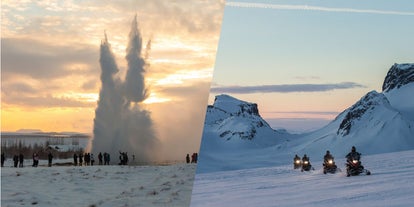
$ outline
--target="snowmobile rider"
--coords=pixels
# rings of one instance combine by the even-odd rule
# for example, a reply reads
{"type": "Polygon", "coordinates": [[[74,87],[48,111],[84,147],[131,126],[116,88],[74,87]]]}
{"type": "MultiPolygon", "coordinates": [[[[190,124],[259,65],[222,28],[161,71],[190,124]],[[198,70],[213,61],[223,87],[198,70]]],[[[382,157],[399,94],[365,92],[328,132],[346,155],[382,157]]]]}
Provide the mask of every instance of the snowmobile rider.
{"type": "Polygon", "coordinates": [[[295,164],[296,160],[300,160],[300,157],[296,154],[293,160],[295,164]]]}
{"type": "Polygon", "coordinates": [[[347,161],[352,161],[352,159],[358,160],[359,162],[361,154],[358,152],[356,150],[355,146],[352,146],[352,148],[351,152],[346,155],[347,161]]]}
{"type": "Polygon", "coordinates": [[[300,168],[302,164],[301,162],[301,158],[296,154],[293,160],[293,168],[296,169],[300,168]]]}
{"type": "Polygon", "coordinates": [[[306,154],[305,153],[302,159],[302,162],[307,161],[309,162],[309,156],[308,158],[306,154]]]}
{"type": "Polygon", "coordinates": [[[324,166],[326,162],[327,164],[329,160],[333,160],[334,158],[330,153],[330,152],[331,151],[327,150],[325,155],[324,156],[324,164],[323,164],[324,166]]]}

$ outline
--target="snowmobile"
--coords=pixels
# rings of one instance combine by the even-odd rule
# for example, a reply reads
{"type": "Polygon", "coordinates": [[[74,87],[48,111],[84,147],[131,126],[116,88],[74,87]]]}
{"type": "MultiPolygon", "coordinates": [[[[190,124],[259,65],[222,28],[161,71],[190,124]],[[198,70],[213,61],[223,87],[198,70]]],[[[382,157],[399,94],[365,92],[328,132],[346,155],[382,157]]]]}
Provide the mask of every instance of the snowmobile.
{"type": "Polygon", "coordinates": [[[372,173],[368,170],[364,169],[364,168],[361,164],[361,163],[359,159],[351,159],[346,162],[347,171],[347,177],[351,176],[355,176],[360,174],[362,173],[366,173],[364,174],[369,175],[372,173]]]}
{"type": "Polygon", "coordinates": [[[336,165],[333,159],[329,159],[325,161],[323,165],[323,172],[324,174],[331,173],[333,174],[337,172],[337,171],[341,171],[336,165]]]}
{"type": "Polygon", "coordinates": [[[303,160],[302,167],[301,171],[304,172],[302,171],[307,171],[314,170],[314,169],[310,163],[310,161],[306,160],[304,162],[303,160]]]}
{"type": "Polygon", "coordinates": [[[295,158],[293,165],[295,170],[296,169],[301,168],[302,167],[302,163],[300,158],[296,159],[295,158]]]}

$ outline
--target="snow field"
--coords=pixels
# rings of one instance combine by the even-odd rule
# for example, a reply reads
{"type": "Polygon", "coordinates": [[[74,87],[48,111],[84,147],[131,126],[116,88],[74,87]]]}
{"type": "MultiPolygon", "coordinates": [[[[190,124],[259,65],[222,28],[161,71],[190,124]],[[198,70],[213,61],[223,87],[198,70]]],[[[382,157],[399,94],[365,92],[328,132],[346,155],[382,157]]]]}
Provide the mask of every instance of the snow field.
{"type": "Polygon", "coordinates": [[[190,201],[191,192],[193,184],[196,164],[178,164],[167,166],[116,166],[58,167],[40,167],[36,168],[30,167],[19,168],[3,167],[1,173],[1,206],[105,206],[188,206],[190,201]]]}
{"type": "Polygon", "coordinates": [[[362,163],[366,169],[370,170],[373,174],[369,176],[362,175],[360,176],[346,177],[345,159],[336,159],[336,164],[343,171],[336,174],[323,174],[322,167],[322,162],[311,162],[316,171],[306,172],[300,172],[300,170],[294,170],[292,165],[241,170],[196,174],[191,203],[191,207],[210,206],[259,206],[263,207],[272,206],[360,206],[368,207],[387,206],[411,206],[414,199],[414,184],[414,150],[366,156],[362,156],[362,163]]]}

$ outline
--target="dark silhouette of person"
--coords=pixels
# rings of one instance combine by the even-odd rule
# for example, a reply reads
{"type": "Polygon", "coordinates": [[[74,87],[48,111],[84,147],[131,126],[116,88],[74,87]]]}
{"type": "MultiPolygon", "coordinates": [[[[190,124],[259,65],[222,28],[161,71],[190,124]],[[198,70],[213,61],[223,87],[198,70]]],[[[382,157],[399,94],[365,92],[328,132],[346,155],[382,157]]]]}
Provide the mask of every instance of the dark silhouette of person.
{"type": "Polygon", "coordinates": [[[125,152],[124,155],[124,165],[128,165],[129,158],[127,152],[125,152]]]}
{"type": "Polygon", "coordinates": [[[80,152],[78,157],[79,159],[79,166],[82,166],[83,162],[83,154],[81,153],[80,152]]]}
{"type": "Polygon", "coordinates": [[[19,167],[21,167],[21,169],[24,165],[23,166],[24,158],[24,157],[22,153],[20,153],[19,158],[19,167]]]}
{"type": "Polygon", "coordinates": [[[97,164],[102,165],[103,164],[102,160],[103,162],[103,157],[101,152],[99,152],[98,157],[98,159],[99,163],[97,164]]]}
{"type": "Polygon", "coordinates": [[[188,153],[186,156],[186,163],[190,163],[190,157],[188,153]]]}
{"type": "Polygon", "coordinates": [[[91,162],[91,166],[93,166],[94,162],[95,162],[93,154],[91,154],[90,157],[91,162]]]}
{"type": "Polygon", "coordinates": [[[78,162],[78,157],[76,153],[74,153],[73,158],[74,162],[74,166],[77,166],[78,162]]]}
{"type": "Polygon", "coordinates": [[[357,152],[355,146],[352,146],[351,152],[346,155],[347,161],[351,161],[352,159],[359,160],[360,160],[361,153],[357,152]]]}
{"type": "Polygon", "coordinates": [[[33,153],[33,167],[37,167],[38,165],[39,159],[39,155],[37,153],[33,153]]]}
{"type": "Polygon", "coordinates": [[[120,153],[119,158],[120,162],[119,165],[123,165],[124,163],[124,156],[123,152],[118,152],[120,153]]]}
{"type": "Polygon", "coordinates": [[[18,155],[14,155],[13,157],[14,167],[17,168],[18,167],[19,157],[18,155]]]}
{"type": "Polygon", "coordinates": [[[48,157],[48,166],[51,167],[52,166],[52,162],[53,156],[51,152],[49,152],[48,157]]]}
{"type": "Polygon", "coordinates": [[[195,157],[194,160],[196,164],[198,160],[198,153],[195,153],[195,157]]]}
{"type": "Polygon", "coordinates": [[[1,167],[4,167],[4,163],[6,159],[5,157],[5,153],[3,153],[5,152],[1,153],[1,167]]]}
{"type": "Polygon", "coordinates": [[[109,165],[110,159],[110,154],[105,152],[104,155],[104,165],[109,165]]]}
{"type": "Polygon", "coordinates": [[[36,153],[35,158],[36,163],[36,167],[38,167],[39,163],[39,160],[40,158],[38,153],[36,153]]]}
{"type": "Polygon", "coordinates": [[[32,156],[32,158],[33,162],[32,167],[35,167],[35,154],[37,153],[33,153],[32,156]]]}
{"type": "Polygon", "coordinates": [[[324,163],[327,163],[331,158],[333,161],[333,156],[331,155],[329,150],[327,150],[325,155],[324,156],[324,163]]]}
{"type": "Polygon", "coordinates": [[[308,158],[306,154],[305,153],[302,159],[303,163],[305,161],[309,161],[309,156],[308,158]]]}
{"type": "Polygon", "coordinates": [[[300,157],[296,154],[293,160],[294,160],[294,162],[299,159],[300,161],[300,157]]]}
{"type": "Polygon", "coordinates": [[[84,159],[85,165],[86,166],[90,165],[90,157],[89,153],[85,153],[84,155],[84,159]]]}

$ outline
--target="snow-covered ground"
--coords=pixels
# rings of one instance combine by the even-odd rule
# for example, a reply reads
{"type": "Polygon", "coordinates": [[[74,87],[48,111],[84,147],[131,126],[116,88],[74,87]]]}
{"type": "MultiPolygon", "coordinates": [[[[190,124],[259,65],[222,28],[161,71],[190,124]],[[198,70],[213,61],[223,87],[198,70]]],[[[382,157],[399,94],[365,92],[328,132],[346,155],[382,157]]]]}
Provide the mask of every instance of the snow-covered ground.
{"type": "Polygon", "coordinates": [[[96,206],[181,206],[189,206],[191,191],[193,184],[196,164],[176,164],[167,166],[91,166],[75,167],[71,166],[51,167],[41,167],[35,168],[31,167],[15,168],[8,166],[1,169],[1,206],[5,207],[10,206],[83,206],[87,207],[96,206]]]}
{"type": "Polygon", "coordinates": [[[271,206],[362,206],[366,207],[391,206],[413,206],[414,196],[414,150],[374,155],[363,156],[361,161],[365,168],[373,173],[369,176],[363,176],[346,177],[344,159],[336,159],[336,163],[343,171],[336,174],[322,174],[322,162],[314,162],[315,171],[307,172],[300,172],[300,170],[293,170],[293,165],[283,165],[275,167],[270,167],[196,174],[190,207],[211,206],[235,206],[239,207],[246,206],[258,206],[262,207],[271,206]]]}

